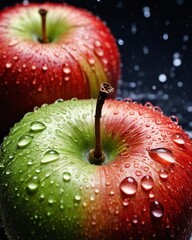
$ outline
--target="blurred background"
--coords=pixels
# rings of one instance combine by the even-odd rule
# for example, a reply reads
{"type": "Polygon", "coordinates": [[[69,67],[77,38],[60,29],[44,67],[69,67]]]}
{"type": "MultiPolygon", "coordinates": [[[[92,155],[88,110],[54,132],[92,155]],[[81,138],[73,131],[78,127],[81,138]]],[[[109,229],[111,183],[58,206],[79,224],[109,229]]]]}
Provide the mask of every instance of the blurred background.
{"type": "MultiPolygon", "coordinates": [[[[129,97],[137,101],[144,103],[149,101],[154,105],[160,106],[164,113],[169,116],[176,115],[179,119],[180,124],[192,137],[192,42],[192,12],[190,0],[170,0],[169,1],[160,0],[88,0],[67,0],[64,2],[86,9],[100,17],[107,25],[116,39],[121,54],[122,66],[122,76],[119,82],[118,97],[122,98],[129,97]]],[[[0,9],[20,2],[26,4],[31,1],[25,0],[16,1],[10,0],[0,0],[0,9]]],[[[65,1],[62,0],[53,2],[63,2],[65,1]]],[[[41,2],[36,0],[32,2],[41,2]]]]}
{"type": "MultiPolygon", "coordinates": [[[[121,54],[122,68],[122,76],[119,82],[118,95],[119,98],[129,97],[137,101],[144,103],[149,101],[154,105],[160,106],[164,113],[169,116],[176,115],[179,119],[179,123],[189,134],[192,138],[192,12],[190,0],[171,0],[167,1],[161,0],[97,0],[66,0],[65,2],[78,7],[85,8],[101,18],[107,25],[116,39],[121,54]]],[[[0,8],[2,9],[20,2],[26,4],[30,1],[24,0],[17,1],[9,0],[0,0],[0,8]]],[[[5,239],[1,229],[0,234],[0,240],[5,239]]],[[[62,0],[53,2],[64,2],[62,0]]],[[[36,0],[32,2],[41,2],[36,0]]]]}

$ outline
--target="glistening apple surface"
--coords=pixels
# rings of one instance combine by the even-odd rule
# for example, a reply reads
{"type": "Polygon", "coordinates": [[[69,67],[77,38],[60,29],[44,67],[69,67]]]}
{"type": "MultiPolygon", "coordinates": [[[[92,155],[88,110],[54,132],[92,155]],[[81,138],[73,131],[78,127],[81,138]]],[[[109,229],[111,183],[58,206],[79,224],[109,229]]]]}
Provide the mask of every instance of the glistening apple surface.
{"type": "Polygon", "coordinates": [[[94,117],[96,100],[81,100],[59,101],[51,105],[45,105],[31,113],[26,114],[21,121],[17,123],[3,143],[1,151],[1,170],[0,174],[1,188],[1,210],[2,218],[7,234],[13,239],[107,239],[125,239],[130,238],[135,239],[188,239],[191,232],[191,222],[192,216],[191,209],[192,195],[191,191],[192,185],[191,177],[192,171],[192,143],[188,136],[173,119],[165,116],[159,108],[147,103],[143,106],[128,99],[122,101],[112,100],[106,100],[102,110],[101,127],[102,145],[106,160],[99,165],[91,164],[88,157],[88,153],[94,146],[94,117]]]}

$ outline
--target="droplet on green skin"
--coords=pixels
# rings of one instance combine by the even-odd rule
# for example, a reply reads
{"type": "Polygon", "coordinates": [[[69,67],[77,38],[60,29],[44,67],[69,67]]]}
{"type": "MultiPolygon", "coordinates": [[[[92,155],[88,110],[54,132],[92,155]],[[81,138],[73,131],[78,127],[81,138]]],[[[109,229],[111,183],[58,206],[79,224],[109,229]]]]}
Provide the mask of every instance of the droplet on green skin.
{"type": "Polygon", "coordinates": [[[46,128],[45,124],[41,122],[37,121],[35,121],[31,123],[30,128],[31,131],[36,133],[37,132],[41,132],[45,130],[46,128]]]}
{"type": "Polygon", "coordinates": [[[47,151],[44,155],[44,156],[41,161],[42,164],[44,164],[52,162],[58,160],[60,156],[58,152],[54,150],[51,150],[47,151]]]}
{"type": "Polygon", "coordinates": [[[32,194],[36,192],[37,192],[39,185],[38,184],[34,182],[30,182],[27,186],[27,192],[32,194]]]}
{"type": "Polygon", "coordinates": [[[71,173],[69,172],[63,172],[63,178],[64,182],[69,182],[71,179],[71,173]]]}
{"type": "Polygon", "coordinates": [[[18,148],[25,148],[26,147],[32,142],[33,138],[32,136],[28,135],[23,135],[25,136],[21,136],[19,139],[17,144],[18,148]]]}

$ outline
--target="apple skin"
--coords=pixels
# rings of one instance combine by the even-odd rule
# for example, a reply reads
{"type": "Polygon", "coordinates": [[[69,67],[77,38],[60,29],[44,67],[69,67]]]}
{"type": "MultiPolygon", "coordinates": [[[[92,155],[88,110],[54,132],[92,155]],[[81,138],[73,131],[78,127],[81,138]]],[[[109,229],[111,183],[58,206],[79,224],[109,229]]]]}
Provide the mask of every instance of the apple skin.
{"type": "Polygon", "coordinates": [[[1,118],[0,135],[5,136],[12,125],[21,119],[26,112],[32,111],[35,106],[40,106],[44,103],[53,103],[57,98],[68,99],[75,97],[79,99],[85,99],[97,97],[99,87],[102,82],[110,82],[117,90],[117,82],[120,77],[120,54],[115,40],[108,27],[97,17],[86,10],[77,8],[71,5],[55,3],[31,3],[26,5],[20,4],[6,8],[0,12],[0,53],[1,57],[0,64],[0,102],[1,118]],[[42,27],[39,9],[45,9],[48,11],[47,16],[47,35],[50,40],[50,43],[41,43],[37,40],[41,38],[42,27]]]}
{"type": "Polygon", "coordinates": [[[188,240],[192,231],[192,143],[189,137],[177,123],[177,117],[166,117],[159,108],[147,103],[143,105],[125,99],[124,101],[106,100],[103,108],[101,122],[101,129],[103,150],[106,155],[106,161],[101,165],[90,164],[87,157],[90,149],[94,148],[94,116],[96,100],[70,100],[43,106],[33,112],[26,114],[23,119],[12,128],[9,134],[4,140],[1,148],[0,157],[1,164],[0,177],[1,186],[0,191],[1,218],[9,239],[19,239],[24,240],[29,239],[63,239],[94,240],[98,239],[109,240],[129,239],[136,240],[168,239],[183,240],[188,240]]]}

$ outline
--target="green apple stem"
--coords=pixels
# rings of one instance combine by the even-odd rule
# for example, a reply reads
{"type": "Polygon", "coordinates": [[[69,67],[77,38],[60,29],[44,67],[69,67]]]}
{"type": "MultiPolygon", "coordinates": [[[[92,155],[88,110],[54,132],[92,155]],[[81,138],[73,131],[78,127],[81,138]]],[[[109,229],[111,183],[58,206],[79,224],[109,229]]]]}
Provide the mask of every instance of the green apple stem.
{"type": "Polygon", "coordinates": [[[104,102],[109,95],[113,93],[114,90],[109,83],[102,83],[100,87],[99,95],[98,96],[96,105],[95,118],[95,148],[89,151],[89,162],[93,164],[98,165],[102,164],[105,160],[105,155],[102,150],[101,143],[100,124],[101,114],[104,102]]]}
{"type": "Polygon", "coordinates": [[[39,9],[39,14],[41,15],[42,23],[42,38],[40,40],[41,43],[47,43],[48,41],[46,33],[46,20],[47,10],[43,9],[39,9]]]}

